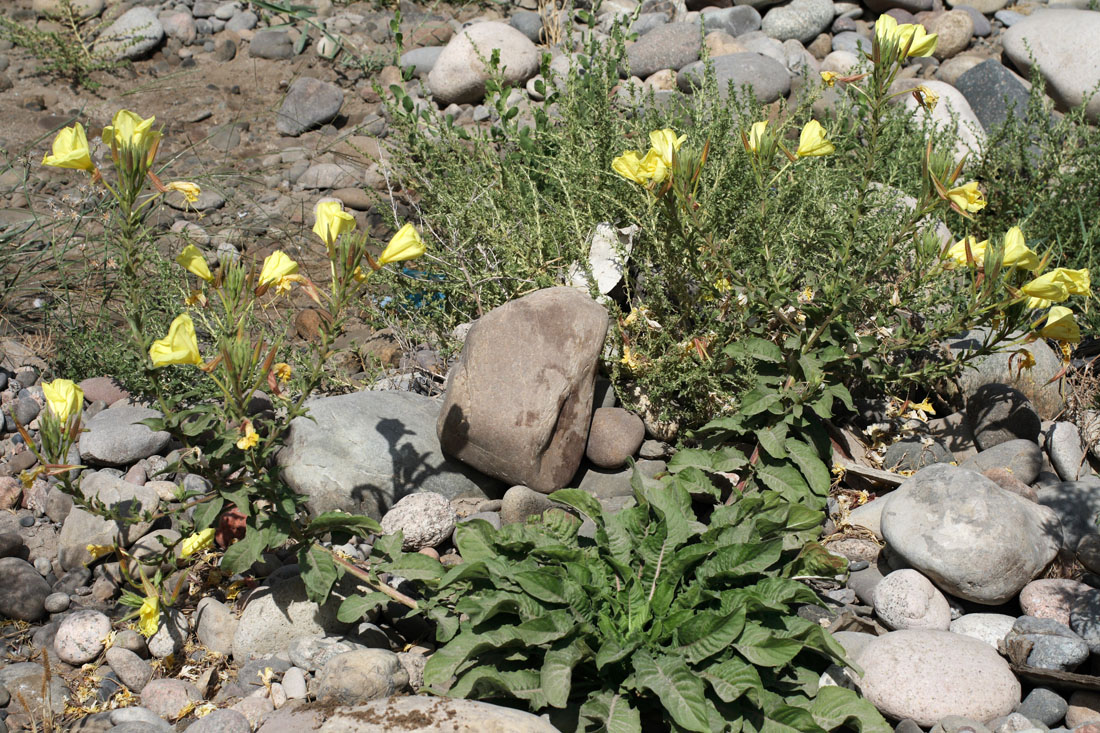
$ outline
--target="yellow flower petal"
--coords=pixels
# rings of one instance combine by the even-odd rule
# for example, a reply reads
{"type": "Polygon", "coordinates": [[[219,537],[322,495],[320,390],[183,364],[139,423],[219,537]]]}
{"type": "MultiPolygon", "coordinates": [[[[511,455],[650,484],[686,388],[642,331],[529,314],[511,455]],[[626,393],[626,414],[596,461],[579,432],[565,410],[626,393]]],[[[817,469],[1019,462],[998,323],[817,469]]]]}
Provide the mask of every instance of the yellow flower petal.
{"type": "Polygon", "coordinates": [[[913,90],[913,95],[916,97],[919,104],[930,112],[934,111],[941,97],[923,84],[913,90]]]}
{"type": "Polygon", "coordinates": [[[820,123],[815,120],[811,120],[806,124],[801,132],[799,145],[796,152],[797,157],[816,157],[830,154],[835,151],[834,145],[827,139],[825,130],[820,123]]]}
{"type": "Polygon", "coordinates": [[[258,287],[264,287],[277,283],[285,278],[298,272],[300,266],[281,250],[277,250],[265,258],[258,281],[258,287]]]}
{"type": "Polygon", "coordinates": [[[979,190],[977,182],[970,182],[961,186],[950,189],[947,193],[947,199],[956,205],[961,210],[972,213],[979,211],[986,206],[986,201],[983,193],[979,190]]]}
{"type": "Polygon", "coordinates": [[[78,122],[71,127],[66,127],[59,131],[52,144],[52,153],[45,156],[43,160],[44,165],[61,168],[91,171],[95,170],[95,166],[91,159],[89,146],[83,126],[78,122]]]}
{"type": "Polygon", "coordinates": [[[1041,336],[1064,342],[1076,343],[1081,340],[1080,330],[1070,309],[1062,306],[1055,306],[1050,309],[1044,326],[1040,331],[1041,336]]]}
{"type": "Polygon", "coordinates": [[[831,71],[823,71],[819,74],[827,87],[834,87],[839,76],[838,73],[831,71]]]}
{"type": "Polygon", "coordinates": [[[416,229],[411,223],[406,223],[392,238],[377,260],[380,267],[393,262],[415,259],[424,254],[426,246],[416,229]]]}
{"type": "Polygon", "coordinates": [[[84,395],[80,387],[70,380],[66,379],[57,379],[51,382],[44,382],[41,387],[49,410],[63,425],[68,423],[70,416],[79,415],[83,409],[84,395]]]}
{"type": "Polygon", "coordinates": [[[1051,272],[1057,281],[1065,285],[1070,295],[1089,295],[1091,292],[1091,281],[1088,268],[1073,270],[1065,268],[1057,268],[1051,272]]]}
{"type": "Polygon", "coordinates": [[[671,168],[675,151],[678,151],[683,143],[686,139],[686,135],[677,136],[674,130],[665,128],[667,129],[652,131],[650,134],[651,145],[666,166],[671,168]]]}
{"type": "Polygon", "coordinates": [[[175,364],[186,365],[201,365],[202,361],[198,348],[197,339],[192,319],[186,314],[181,314],[175,318],[169,329],[167,336],[154,342],[148,352],[154,368],[175,364]]]}
{"type": "Polygon", "coordinates": [[[274,364],[273,369],[277,379],[282,382],[288,382],[292,375],[292,368],[288,363],[281,362],[274,364]]]}
{"type": "Polygon", "coordinates": [[[648,179],[643,177],[641,170],[641,160],[637,151],[627,151],[613,160],[611,166],[613,171],[626,179],[641,185],[648,183],[648,179]]]}
{"type": "Polygon", "coordinates": [[[897,27],[899,50],[907,49],[906,57],[926,57],[931,56],[937,45],[938,38],[937,34],[928,34],[923,25],[917,24],[905,24],[897,27]]]}
{"type": "Polygon", "coordinates": [[[112,120],[112,125],[105,127],[103,131],[103,140],[107,145],[120,148],[124,146],[140,147],[149,142],[160,135],[151,129],[155,120],[155,116],[145,119],[130,111],[125,109],[117,111],[112,120]]]}
{"type": "Polygon", "coordinates": [[[749,143],[749,147],[752,152],[758,152],[769,121],[765,121],[757,122],[752,125],[748,137],[749,143]]]}
{"type": "Polygon", "coordinates": [[[1012,227],[1006,232],[1004,240],[1004,265],[1016,267],[1023,270],[1034,271],[1039,267],[1040,259],[1037,254],[1027,247],[1022,230],[1018,227],[1012,227]]]}
{"type": "Polygon", "coordinates": [[[187,181],[175,181],[165,185],[166,191],[178,191],[183,195],[188,203],[193,203],[197,201],[201,193],[201,189],[197,184],[187,181]]]}
{"type": "Polygon", "coordinates": [[[180,556],[185,559],[196,553],[209,547],[213,544],[215,534],[216,530],[212,527],[186,537],[181,544],[181,549],[180,556]]]}
{"type": "Polygon", "coordinates": [[[978,243],[972,235],[959,241],[947,250],[946,256],[955,264],[964,266],[972,263],[967,257],[967,244],[973,259],[973,263],[980,266],[984,261],[985,254],[989,244],[988,239],[978,243]]]}
{"type": "Polygon", "coordinates": [[[102,545],[88,544],[86,546],[86,550],[92,557],[93,561],[113,552],[115,549],[113,545],[102,545]]]}
{"type": "Polygon", "coordinates": [[[187,245],[177,257],[175,261],[185,269],[200,278],[206,281],[211,281],[213,277],[201,252],[195,245],[187,245]]]}
{"type": "Polygon", "coordinates": [[[156,634],[159,628],[160,614],[160,608],[159,597],[155,596],[149,596],[144,599],[139,611],[139,627],[142,634],[148,638],[156,634]]]}
{"type": "Polygon", "coordinates": [[[259,441],[259,437],[253,427],[251,421],[245,420],[243,424],[243,433],[240,439],[236,442],[236,446],[242,451],[249,450],[255,447],[259,441]]]}
{"type": "Polygon", "coordinates": [[[1020,291],[1031,297],[1053,302],[1060,302],[1066,300],[1069,295],[1069,290],[1066,284],[1060,280],[1057,271],[1051,271],[1036,278],[1022,286],[1020,291]]]}
{"type": "Polygon", "coordinates": [[[355,218],[343,209],[341,203],[337,201],[325,201],[318,204],[316,208],[316,221],[312,231],[318,235],[327,247],[331,248],[340,235],[354,230],[356,226],[355,218]]]}

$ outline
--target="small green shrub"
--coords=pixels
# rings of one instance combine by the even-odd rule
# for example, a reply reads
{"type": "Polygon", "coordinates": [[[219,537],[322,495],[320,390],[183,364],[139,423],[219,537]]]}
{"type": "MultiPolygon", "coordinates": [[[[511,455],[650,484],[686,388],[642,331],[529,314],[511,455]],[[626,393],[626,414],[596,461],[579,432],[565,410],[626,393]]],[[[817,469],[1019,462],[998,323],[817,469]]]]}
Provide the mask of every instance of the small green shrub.
{"type": "Polygon", "coordinates": [[[25,49],[41,61],[44,70],[69,80],[74,87],[81,86],[91,90],[97,89],[99,85],[91,76],[94,72],[115,69],[124,64],[113,55],[106,55],[93,51],[90,39],[98,29],[85,27],[88,23],[72,5],[71,0],[60,0],[60,13],[52,19],[61,27],[56,31],[44,31],[0,15],[0,37],[8,40],[14,45],[25,49]]]}
{"type": "Polygon", "coordinates": [[[424,679],[431,692],[459,697],[522,700],[533,712],[572,707],[580,716],[579,730],[638,731],[646,728],[703,731],[795,730],[816,733],[851,724],[863,731],[890,730],[875,709],[852,691],[833,687],[818,689],[818,678],[830,663],[843,664],[843,648],[819,625],[794,614],[796,605],[816,602],[815,593],[795,578],[837,574],[837,559],[809,541],[817,535],[823,515],[770,491],[747,493],[698,517],[684,476],[649,482],[635,473],[635,505],[614,514],[605,513],[594,498],[581,490],[561,490],[550,497],[574,508],[595,523],[594,539],[579,536],[580,519],[559,510],[544,513],[540,519],[495,530],[481,519],[459,525],[455,539],[465,562],[443,576],[434,592],[457,598],[452,609],[463,618],[440,625],[442,648],[429,659],[424,679]]]}

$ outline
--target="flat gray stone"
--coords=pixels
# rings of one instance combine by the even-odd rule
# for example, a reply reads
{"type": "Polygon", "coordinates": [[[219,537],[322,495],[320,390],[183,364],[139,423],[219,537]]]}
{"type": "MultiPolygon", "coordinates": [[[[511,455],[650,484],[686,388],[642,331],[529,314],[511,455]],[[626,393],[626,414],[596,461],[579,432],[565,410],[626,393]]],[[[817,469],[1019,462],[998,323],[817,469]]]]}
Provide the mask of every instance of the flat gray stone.
{"type": "Polygon", "coordinates": [[[304,583],[296,576],[260,589],[252,594],[241,616],[233,642],[233,657],[240,664],[252,659],[285,651],[296,638],[320,636],[345,631],[350,625],[337,620],[337,611],[343,598],[335,591],[322,607],[307,599],[304,583]]]}
{"type": "Polygon", "coordinates": [[[394,720],[413,720],[418,722],[406,727],[407,733],[443,733],[447,731],[481,731],[485,733],[557,733],[558,729],[539,716],[511,708],[474,700],[450,699],[431,696],[414,695],[378,700],[357,707],[339,708],[318,728],[318,733],[394,733],[394,720]]]}
{"type": "Polygon", "coordinates": [[[343,90],[334,84],[309,77],[299,77],[291,85],[277,115],[276,128],[282,135],[297,136],[308,130],[331,121],[338,115],[344,100],[343,90]]]}
{"type": "Polygon", "coordinates": [[[118,406],[103,410],[87,421],[79,442],[81,460],[94,465],[119,466],[128,466],[140,460],[161,452],[171,438],[165,431],[154,431],[139,422],[146,419],[163,417],[160,412],[150,408],[131,406],[118,406]]]}
{"type": "Polygon", "coordinates": [[[150,8],[138,6],[129,9],[100,34],[95,44],[95,52],[108,56],[112,56],[117,59],[139,59],[150,53],[161,43],[165,35],[164,30],[155,12],[150,8]]]}
{"type": "Polygon", "coordinates": [[[1046,92],[1065,109],[1080,106],[1087,96],[1092,96],[1086,107],[1086,115],[1094,123],[1100,122],[1100,96],[1093,93],[1100,81],[1100,47],[1096,42],[1100,34],[1100,12],[1089,10],[1051,8],[1038,11],[1007,30],[1003,38],[1005,56],[1025,75],[1029,74],[1033,57],[1046,83],[1046,92]]]}
{"type": "Polygon", "coordinates": [[[627,59],[631,75],[645,78],[662,69],[670,69],[677,71],[698,60],[702,46],[699,26],[695,23],[668,23],[652,30],[627,49],[627,59]]]}
{"type": "MultiPolygon", "coordinates": [[[[730,92],[731,85],[734,93],[740,93],[744,85],[752,86],[752,92],[759,103],[766,104],[786,95],[790,90],[790,76],[783,64],[774,59],[755,52],[746,52],[721,56],[711,59],[720,93],[724,99],[730,92]]],[[[684,67],[677,76],[677,85],[682,91],[689,92],[702,85],[703,62],[697,62],[684,67]]]]}

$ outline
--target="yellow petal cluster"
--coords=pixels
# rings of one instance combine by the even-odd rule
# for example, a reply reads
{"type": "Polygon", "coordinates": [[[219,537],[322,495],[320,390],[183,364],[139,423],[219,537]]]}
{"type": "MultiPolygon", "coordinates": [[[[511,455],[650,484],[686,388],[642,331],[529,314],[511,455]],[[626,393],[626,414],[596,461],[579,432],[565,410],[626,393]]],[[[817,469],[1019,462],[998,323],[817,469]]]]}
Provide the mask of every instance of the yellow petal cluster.
{"type": "Polygon", "coordinates": [[[73,126],[64,128],[59,131],[52,144],[52,153],[45,156],[43,160],[43,165],[69,169],[83,170],[91,172],[95,170],[95,166],[91,159],[89,146],[84,128],[78,121],[73,126]]]}
{"type": "Polygon", "coordinates": [[[127,146],[140,148],[160,138],[160,133],[151,129],[156,116],[144,119],[133,112],[124,109],[117,111],[112,120],[112,124],[103,129],[103,140],[108,146],[120,148],[127,146]]]}
{"type": "Polygon", "coordinates": [[[243,434],[236,443],[237,448],[243,451],[252,449],[259,443],[259,437],[250,420],[245,420],[243,424],[243,434]]]}
{"type": "Polygon", "coordinates": [[[686,135],[677,136],[674,130],[666,129],[651,131],[650,136],[651,148],[643,158],[637,151],[627,151],[612,161],[612,170],[625,178],[641,185],[652,183],[660,183],[666,180],[672,168],[675,153],[686,139],[686,135]]]}
{"type": "Polygon", "coordinates": [[[820,75],[825,85],[829,87],[834,87],[839,76],[838,73],[831,71],[821,71],[820,75]]]}
{"type": "Polygon", "coordinates": [[[299,265],[281,250],[276,250],[265,258],[258,281],[258,287],[265,287],[274,284],[281,286],[286,279],[298,273],[299,265]]]}
{"type": "Polygon", "coordinates": [[[206,281],[211,281],[213,277],[201,252],[195,245],[187,245],[176,258],[175,262],[188,271],[200,278],[206,281]]]}
{"type": "Polygon", "coordinates": [[[292,375],[292,366],[284,362],[280,362],[273,365],[273,371],[277,379],[282,382],[288,382],[292,375]]]}
{"type": "Polygon", "coordinates": [[[967,257],[967,249],[968,245],[974,263],[981,264],[984,260],[985,254],[989,245],[989,240],[984,240],[978,243],[972,235],[957,242],[947,250],[946,256],[953,264],[964,265],[969,265],[971,261],[967,257]]]}
{"type": "Polygon", "coordinates": [[[955,204],[960,210],[971,213],[979,211],[986,206],[986,201],[984,195],[978,187],[977,182],[970,182],[961,186],[953,188],[947,191],[947,198],[950,202],[955,204]]]}
{"type": "Polygon", "coordinates": [[[1027,246],[1023,233],[1017,225],[1007,231],[1004,240],[1004,255],[1003,264],[1025,270],[1032,271],[1036,270],[1040,264],[1040,257],[1027,246]]]}
{"type": "Polygon", "coordinates": [[[340,201],[325,201],[318,204],[316,208],[316,220],[312,231],[331,249],[333,245],[340,235],[354,230],[356,226],[355,218],[343,209],[340,201]]]}
{"type": "Polygon", "coordinates": [[[797,157],[814,157],[827,155],[835,152],[835,147],[827,138],[825,130],[820,123],[815,120],[810,120],[801,131],[799,145],[796,151],[797,157]]]}
{"type": "Polygon", "coordinates": [[[139,628],[142,634],[148,638],[156,634],[159,628],[160,608],[159,597],[155,596],[149,596],[144,599],[139,611],[139,628]]]}
{"type": "Polygon", "coordinates": [[[1081,341],[1081,333],[1078,325],[1071,310],[1063,306],[1055,306],[1050,309],[1044,326],[1040,331],[1041,336],[1064,342],[1075,343],[1081,341]]]}
{"type": "Polygon", "coordinates": [[[887,14],[882,14],[877,20],[875,26],[875,41],[880,49],[892,47],[897,55],[894,59],[903,59],[909,57],[926,57],[932,55],[936,47],[938,38],[937,34],[929,34],[921,24],[905,24],[899,25],[893,17],[887,14]]]}
{"type": "Polygon", "coordinates": [[[197,202],[201,193],[201,189],[197,184],[187,181],[174,181],[166,185],[166,191],[178,191],[183,195],[188,203],[193,203],[197,202]]]}
{"type": "Polygon", "coordinates": [[[754,123],[751,127],[748,137],[749,148],[753,153],[758,152],[767,128],[768,122],[767,120],[754,123]]]}
{"type": "Polygon", "coordinates": [[[410,223],[405,223],[391,239],[377,261],[380,267],[393,262],[415,259],[423,255],[426,249],[425,244],[414,226],[410,223]]]}
{"type": "Polygon", "coordinates": [[[185,559],[196,553],[209,547],[213,544],[216,529],[209,528],[191,535],[182,541],[180,556],[185,559]]]}
{"type": "Polygon", "coordinates": [[[186,365],[201,365],[202,361],[198,348],[197,339],[192,319],[186,314],[181,314],[175,318],[170,327],[167,336],[161,339],[154,341],[149,351],[150,358],[154,368],[175,364],[186,365]]]}
{"type": "Polygon", "coordinates": [[[81,413],[83,408],[84,394],[80,387],[70,380],[66,379],[57,379],[51,382],[43,382],[42,387],[48,410],[63,424],[67,424],[71,416],[77,416],[81,413]]]}
{"type": "Polygon", "coordinates": [[[924,85],[920,85],[912,91],[919,104],[930,112],[934,110],[937,105],[940,98],[936,93],[924,85]]]}

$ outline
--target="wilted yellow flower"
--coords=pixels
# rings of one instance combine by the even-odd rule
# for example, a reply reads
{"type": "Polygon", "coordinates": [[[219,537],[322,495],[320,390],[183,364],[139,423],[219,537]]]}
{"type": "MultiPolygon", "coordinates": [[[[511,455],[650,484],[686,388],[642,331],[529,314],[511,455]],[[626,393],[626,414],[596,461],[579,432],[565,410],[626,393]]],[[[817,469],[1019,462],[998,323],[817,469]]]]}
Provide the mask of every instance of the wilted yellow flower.
{"type": "Polygon", "coordinates": [[[797,298],[798,304],[806,304],[811,303],[814,299],[816,294],[813,288],[809,286],[805,286],[797,298]]]}
{"type": "Polygon", "coordinates": [[[361,266],[356,266],[352,274],[353,279],[360,283],[364,283],[368,279],[368,275],[364,272],[361,266]]]}
{"type": "Polygon", "coordinates": [[[930,112],[934,110],[940,98],[937,94],[924,85],[920,85],[911,91],[919,104],[930,112]]]}
{"type": "Polygon", "coordinates": [[[1069,308],[1062,306],[1055,306],[1050,309],[1045,325],[1040,331],[1041,336],[1064,342],[1078,343],[1081,339],[1080,330],[1072,312],[1069,308]]]}
{"type": "Polygon", "coordinates": [[[912,401],[908,408],[922,414],[935,415],[935,411],[928,398],[918,403],[912,401]]]}
{"type": "Polygon", "coordinates": [[[159,597],[154,595],[145,598],[139,610],[139,627],[142,634],[148,638],[156,634],[159,628],[160,612],[160,608],[159,597]]]}
{"type": "Polygon", "coordinates": [[[674,130],[665,128],[667,129],[652,131],[649,136],[652,148],[657,154],[665,165],[665,166],[672,168],[674,153],[679,150],[683,143],[686,139],[686,135],[677,136],[674,130]]]}
{"type": "Polygon", "coordinates": [[[185,559],[198,552],[211,546],[214,540],[215,528],[208,528],[185,538],[181,544],[181,549],[180,556],[185,559]]]}
{"type": "Polygon", "coordinates": [[[341,203],[337,201],[325,201],[318,204],[316,208],[316,221],[312,231],[317,234],[330,250],[340,235],[354,230],[356,226],[355,218],[343,209],[341,203]]]}
{"type": "Polygon", "coordinates": [[[243,433],[240,439],[235,443],[239,450],[249,450],[257,445],[259,441],[259,437],[254,429],[250,420],[245,420],[242,426],[243,433]]]}
{"type": "Polygon", "coordinates": [[[274,364],[273,368],[276,378],[283,382],[288,382],[292,375],[292,367],[288,364],[284,362],[281,362],[274,364]]]}
{"type": "Polygon", "coordinates": [[[799,157],[816,157],[830,154],[835,151],[834,145],[827,139],[825,130],[820,123],[815,120],[811,120],[804,127],[801,132],[799,144],[795,154],[799,157]]]}
{"type": "Polygon", "coordinates": [[[410,223],[406,223],[391,239],[379,258],[377,264],[381,267],[393,262],[415,259],[424,254],[426,247],[415,227],[410,223]]]}
{"type": "Polygon", "coordinates": [[[112,553],[115,549],[113,545],[102,545],[88,544],[86,546],[86,550],[92,557],[92,561],[96,560],[108,554],[112,553]]]}
{"type": "Polygon", "coordinates": [[[1004,265],[1016,267],[1024,270],[1033,271],[1039,267],[1040,259],[1037,254],[1027,247],[1022,231],[1017,225],[1007,231],[1004,240],[1004,265]]]}
{"type": "Polygon", "coordinates": [[[166,185],[166,191],[177,191],[183,194],[188,203],[193,203],[197,201],[201,193],[201,189],[197,184],[187,181],[174,181],[166,185]]]}
{"type": "Polygon", "coordinates": [[[961,210],[972,213],[979,211],[986,206],[986,201],[983,193],[979,190],[977,182],[970,182],[961,186],[950,189],[947,193],[947,199],[956,205],[961,210]]]}
{"type": "Polygon", "coordinates": [[[822,71],[820,74],[822,79],[826,86],[830,87],[834,87],[839,76],[836,72],[830,71],[822,71]]]}
{"type": "Polygon", "coordinates": [[[197,305],[205,307],[207,299],[204,293],[200,290],[192,290],[184,300],[184,304],[190,307],[197,305]]]}
{"type": "Polygon", "coordinates": [[[641,363],[636,354],[632,351],[628,345],[623,345],[623,353],[620,362],[631,372],[637,371],[641,364],[641,363]]]}
{"type": "Polygon", "coordinates": [[[1039,276],[1021,287],[1022,292],[1030,297],[1052,302],[1060,302],[1066,300],[1069,295],[1069,290],[1067,285],[1059,279],[1057,271],[1052,271],[1039,276]]]}
{"type": "Polygon", "coordinates": [[[66,424],[71,416],[79,415],[83,408],[84,394],[80,387],[70,380],[66,379],[56,379],[51,382],[44,382],[41,387],[49,410],[62,424],[66,424]]]}
{"type": "Polygon", "coordinates": [[[258,281],[258,287],[262,288],[276,283],[279,290],[283,291],[284,280],[289,289],[289,279],[298,273],[299,265],[281,250],[276,250],[265,258],[258,281]]]}
{"type": "Polygon", "coordinates": [[[1029,370],[1037,364],[1032,352],[1026,349],[1021,349],[1013,354],[1018,358],[1016,363],[1019,370],[1029,370]]]}
{"type": "Polygon", "coordinates": [[[145,119],[128,110],[120,110],[113,116],[112,125],[103,128],[103,140],[107,145],[120,148],[127,145],[134,147],[141,147],[159,137],[159,133],[151,129],[155,120],[155,116],[145,119]]]}
{"type": "Polygon", "coordinates": [[[213,277],[201,252],[195,245],[187,245],[177,257],[175,261],[185,269],[200,278],[206,281],[211,281],[213,277]]]}
{"type": "Polygon", "coordinates": [[[966,265],[970,263],[967,257],[967,244],[973,258],[973,262],[978,264],[982,263],[989,244],[988,240],[977,242],[973,236],[969,236],[959,241],[947,250],[946,257],[959,265],[966,265]]]}
{"type": "Polygon", "coordinates": [[[752,152],[758,152],[769,121],[765,121],[757,122],[752,125],[748,137],[749,147],[752,152]]]}
{"type": "Polygon", "coordinates": [[[150,358],[154,368],[175,364],[186,365],[201,365],[202,361],[198,348],[197,339],[192,319],[186,314],[181,314],[174,319],[165,338],[154,341],[149,351],[150,358]]]}
{"type": "Polygon", "coordinates": [[[47,154],[43,160],[43,165],[69,169],[83,170],[91,172],[95,170],[95,166],[91,159],[89,146],[83,126],[78,122],[71,127],[66,127],[59,131],[52,144],[52,154],[47,154]]]}

